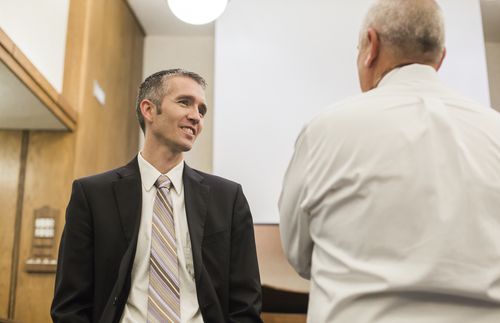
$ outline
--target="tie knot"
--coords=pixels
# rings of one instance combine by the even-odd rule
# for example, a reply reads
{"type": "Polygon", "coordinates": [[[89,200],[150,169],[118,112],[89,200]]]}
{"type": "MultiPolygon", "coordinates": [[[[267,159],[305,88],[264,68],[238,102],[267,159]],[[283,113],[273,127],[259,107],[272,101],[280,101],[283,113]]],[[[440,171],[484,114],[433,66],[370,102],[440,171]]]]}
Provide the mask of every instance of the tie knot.
{"type": "Polygon", "coordinates": [[[165,188],[169,190],[171,186],[171,182],[169,178],[168,177],[164,175],[160,175],[156,182],[155,181],[155,186],[158,188],[165,188]]]}

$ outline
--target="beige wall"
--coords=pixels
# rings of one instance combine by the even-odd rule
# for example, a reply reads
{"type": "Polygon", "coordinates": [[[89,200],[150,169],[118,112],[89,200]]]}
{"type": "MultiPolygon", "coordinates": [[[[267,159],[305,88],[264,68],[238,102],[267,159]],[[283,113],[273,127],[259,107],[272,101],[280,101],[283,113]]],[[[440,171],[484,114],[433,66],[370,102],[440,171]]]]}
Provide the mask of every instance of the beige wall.
{"type": "Polygon", "coordinates": [[[485,42],[487,62],[488,71],[489,87],[491,102],[492,107],[499,111],[500,111],[500,42],[485,42]]]}
{"type": "Polygon", "coordinates": [[[192,150],[185,155],[186,161],[189,165],[197,169],[207,172],[212,172],[212,148],[213,128],[212,119],[215,112],[213,104],[214,64],[214,40],[212,36],[202,37],[178,37],[156,36],[149,36],[145,38],[144,51],[143,78],[144,78],[160,70],[172,68],[183,68],[197,73],[204,77],[208,84],[206,94],[209,112],[206,116],[203,130],[192,150]]]}

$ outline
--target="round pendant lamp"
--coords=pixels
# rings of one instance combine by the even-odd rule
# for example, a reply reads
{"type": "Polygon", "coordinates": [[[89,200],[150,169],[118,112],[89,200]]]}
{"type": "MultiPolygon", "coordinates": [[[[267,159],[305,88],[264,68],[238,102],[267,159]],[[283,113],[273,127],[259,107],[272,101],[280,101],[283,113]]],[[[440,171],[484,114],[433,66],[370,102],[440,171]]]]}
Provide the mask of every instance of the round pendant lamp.
{"type": "Polygon", "coordinates": [[[168,4],[173,14],[179,19],[187,23],[195,25],[200,25],[210,23],[219,17],[223,12],[227,6],[228,0],[168,0],[168,4]]]}

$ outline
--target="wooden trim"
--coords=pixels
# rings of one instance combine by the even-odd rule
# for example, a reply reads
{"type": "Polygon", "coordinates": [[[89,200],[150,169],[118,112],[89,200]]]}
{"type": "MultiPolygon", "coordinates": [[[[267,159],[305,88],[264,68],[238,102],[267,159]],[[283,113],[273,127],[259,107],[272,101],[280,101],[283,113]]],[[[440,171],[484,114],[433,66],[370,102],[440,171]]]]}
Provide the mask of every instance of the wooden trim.
{"type": "Polygon", "coordinates": [[[25,271],[29,273],[38,273],[36,274],[43,273],[52,273],[52,274],[56,273],[57,265],[58,264],[49,263],[51,264],[25,264],[24,267],[25,271]]]}
{"type": "Polygon", "coordinates": [[[27,87],[49,110],[57,118],[70,130],[76,129],[77,115],[76,110],[73,109],[52,86],[23,53],[17,48],[12,40],[11,40],[0,27],[0,59],[27,87]]]}
{"type": "Polygon", "coordinates": [[[27,162],[30,132],[26,130],[22,134],[22,138],[20,158],[20,165],[18,185],[18,192],[16,210],[12,255],[11,272],[11,277],[9,293],[8,318],[14,318],[16,296],[19,259],[20,250],[21,232],[22,219],[24,199],[24,194],[27,162]]]}
{"type": "Polygon", "coordinates": [[[0,29],[0,45],[4,47],[8,52],[12,52],[13,51],[15,46],[11,39],[5,34],[1,28],[0,29]]]}
{"type": "MultiPolygon", "coordinates": [[[[139,27],[140,31],[142,32],[142,36],[145,37],[146,35],[145,29],[144,28],[137,16],[136,14],[130,5],[128,1],[124,0],[123,1],[133,17],[136,23],[139,27]]],[[[142,78],[142,75],[141,76],[142,78]]]]}
{"type": "Polygon", "coordinates": [[[76,111],[72,109],[66,101],[61,101],[60,95],[45,78],[36,68],[26,56],[16,47],[14,47],[13,56],[14,58],[33,79],[48,95],[55,103],[59,105],[63,112],[74,121],[77,121],[77,116],[76,111]]]}
{"type": "Polygon", "coordinates": [[[19,323],[16,321],[11,320],[4,318],[0,318],[0,323],[19,323]]]}

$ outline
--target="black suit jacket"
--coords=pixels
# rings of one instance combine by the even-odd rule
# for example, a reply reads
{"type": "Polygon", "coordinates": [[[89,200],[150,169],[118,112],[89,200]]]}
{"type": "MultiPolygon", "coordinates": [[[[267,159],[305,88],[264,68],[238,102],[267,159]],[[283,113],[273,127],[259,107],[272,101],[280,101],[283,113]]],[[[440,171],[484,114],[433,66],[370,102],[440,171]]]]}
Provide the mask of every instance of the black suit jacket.
{"type": "MultiPolygon", "coordinates": [[[[136,157],[126,166],[101,174],[77,180],[73,184],[71,197],[66,213],[66,222],[60,245],[54,297],[51,312],[54,322],[118,322],[124,309],[131,286],[131,272],[136,250],[142,206],[141,178],[136,157]]],[[[187,221],[191,240],[197,295],[202,316],[205,322],[260,322],[261,300],[261,289],[255,245],[252,219],[249,207],[240,185],[222,178],[197,171],[185,165],[183,176],[187,221]]]]}

